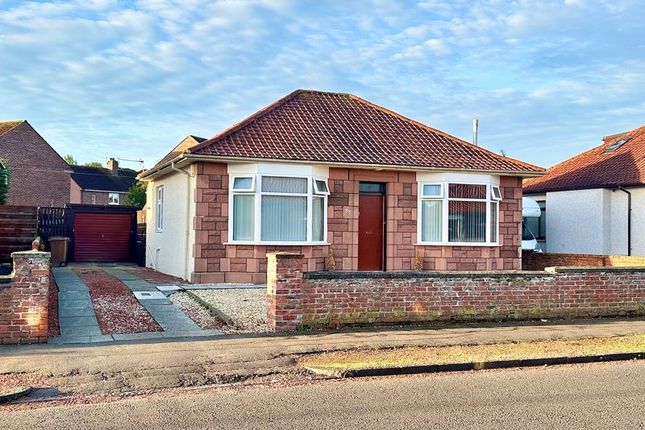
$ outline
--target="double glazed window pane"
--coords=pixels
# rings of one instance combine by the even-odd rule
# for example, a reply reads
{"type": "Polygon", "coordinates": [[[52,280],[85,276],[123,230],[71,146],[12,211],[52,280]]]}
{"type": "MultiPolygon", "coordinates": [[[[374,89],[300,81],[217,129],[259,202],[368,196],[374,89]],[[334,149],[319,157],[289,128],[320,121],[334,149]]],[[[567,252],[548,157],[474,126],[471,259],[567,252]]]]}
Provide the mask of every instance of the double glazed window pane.
{"type": "Polygon", "coordinates": [[[262,179],[262,192],[288,193],[301,194],[307,194],[307,178],[301,178],[278,177],[270,176],[264,176],[262,179]]]}
{"type": "Polygon", "coordinates": [[[439,184],[424,184],[423,187],[423,196],[426,197],[441,197],[442,195],[442,186],[439,184]]]}
{"type": "Polygon", "coordinates": [[[449,238],[449,242],[485,242],[486,234],[486,202],[460,201],[449,201],[448,234],[449,238]]]}
{"type": "Polygon", "coordinates": [[[443,202],[440,200],[423,200],[421,204],[422,206],[422,242],[442,242],[442,206],[443,202]]]}
{"type": "Polygon", "coordinates": [[[324,241],[324,198],[314,197],[312,201],[313,202],[312,215],[312,240],[317,242],[324,241]]]}
{"type": "Polygon", "coordinates": [[[486,185],[466,184],[449,184],[449,198],[468,199],[486,199],[486,185]]]}
{"type": "Polygon", "coordinates": [[[261,240],[266,241],[306,241],[307,219],[307,197],[263,195],[261,202],[261,240]]]}
{"type": "Polygon", "coordinates": [[[498,202],[494,201],[490,203],[490,241],[494,243],[498,242],[498,230],[497,232],[498,222],[497,220],[498,216],[498,202]]]}
{"type": "Polygon", "coordinates": [[[255,196],[252,194],[238,194],[233,196],[234,201],[233,208],[233,240],[248,241],[254,241],[254,228],[255,222],[254,213],[255,209],[254,200],[255,196]]]}

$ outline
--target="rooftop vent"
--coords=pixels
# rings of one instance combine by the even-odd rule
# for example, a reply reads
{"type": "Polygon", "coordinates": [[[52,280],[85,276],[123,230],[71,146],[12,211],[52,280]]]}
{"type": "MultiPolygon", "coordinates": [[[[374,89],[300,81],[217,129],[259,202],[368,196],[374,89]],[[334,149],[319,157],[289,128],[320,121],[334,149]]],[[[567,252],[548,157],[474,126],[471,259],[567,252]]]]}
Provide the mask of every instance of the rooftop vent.
{"type": "Polygon", "coordinates": [[[632,138],[624,138],[616,141],[605,148],[604,152],[607,153],[613,153],[631,139],[632,138]]]}

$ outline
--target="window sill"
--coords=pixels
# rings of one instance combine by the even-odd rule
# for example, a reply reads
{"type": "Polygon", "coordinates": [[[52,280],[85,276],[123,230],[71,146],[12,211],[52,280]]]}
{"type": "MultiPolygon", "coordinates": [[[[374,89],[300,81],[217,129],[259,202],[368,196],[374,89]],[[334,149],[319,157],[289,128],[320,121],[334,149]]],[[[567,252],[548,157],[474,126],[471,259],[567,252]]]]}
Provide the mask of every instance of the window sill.
{"type": "Polygon", "coordinates": [[[223,243],[223,245],[227,245],[256,246],[321,246],[330,245],[330,243],[324,242],[267,242],[245,241],[232,241],[223,243]]]}
{"type": "Polygon", "coordinates": [[[418,242],[414,245],[419,246],[457,246],[464,247],[462,246],[481,247],[501,247],[501,243],[488,243],[466,242],[418,242]]]}

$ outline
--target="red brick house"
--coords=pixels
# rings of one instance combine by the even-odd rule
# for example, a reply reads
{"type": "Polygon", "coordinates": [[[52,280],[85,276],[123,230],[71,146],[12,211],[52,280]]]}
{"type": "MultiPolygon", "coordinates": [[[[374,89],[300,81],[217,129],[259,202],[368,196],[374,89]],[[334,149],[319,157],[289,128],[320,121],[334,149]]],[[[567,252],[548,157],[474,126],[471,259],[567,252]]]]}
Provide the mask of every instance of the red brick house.
{"type": "Polygon", "coordinates": [[[304,271],[334,270],[343,271],[476,270],[520,269],[522,178],[542,175],[541,168],[488,151],[350,94],[297,90],[212,138],[182,150],[140,175],[148,183],[147,264],[165,272],[196,282],[266,282],[266,252],[290,251],[304,254],[304,271]]]}
{"type": "Polygon", "coordinates": [[[71,203],[75,203],[97,205],[123,205],[125,198],[130,190],[136,183],[136,177],[137,173],[134,169],[120,168],[116,159],[110,158],[107,163],[107,168],[88,166],[72,166],[71,203]]]}
{"type": "Polygon", "coordinates": [[[10,173],[10,178],[8,200],[8,205],[43,206],[62,206],[70,202],[70,167],[60,156],[27,121],[20,120],[18,121],[6,121],[0,122],[0,159],[6,160],[10,173]]]}

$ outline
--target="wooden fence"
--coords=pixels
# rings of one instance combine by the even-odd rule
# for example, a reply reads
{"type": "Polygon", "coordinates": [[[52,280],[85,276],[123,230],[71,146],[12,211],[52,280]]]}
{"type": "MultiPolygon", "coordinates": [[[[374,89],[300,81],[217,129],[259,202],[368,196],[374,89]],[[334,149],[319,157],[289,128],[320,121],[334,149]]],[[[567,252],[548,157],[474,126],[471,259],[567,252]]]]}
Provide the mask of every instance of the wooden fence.
{"type": "Polygon", "coordinates": [[[66,216],[67,212],[67,208],[49,207],[38,208],[38,233],[46,243],[50,237],[59,236],[69,236],[68,227],[68,222],[66,216]]]}
{"type": "Polygon", "coordinates": [[[7,263],[11,262],[11,253],[17,251],[22,251],[31,249],[31,243],[37,235],[37,212],[35,207],[23,206],[0,206],[0,263],[7,263]]]}

